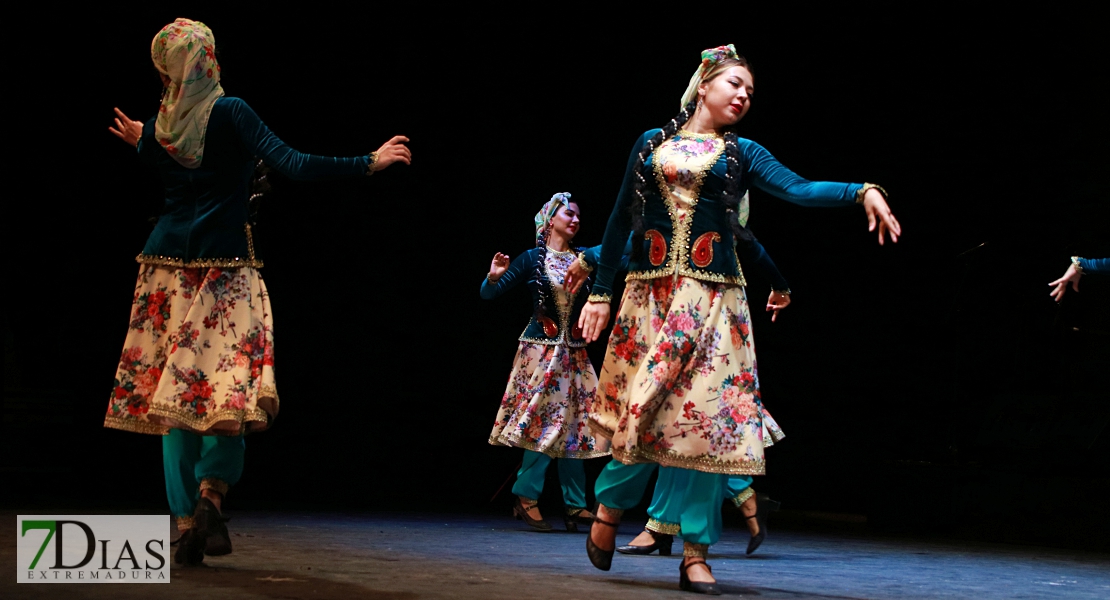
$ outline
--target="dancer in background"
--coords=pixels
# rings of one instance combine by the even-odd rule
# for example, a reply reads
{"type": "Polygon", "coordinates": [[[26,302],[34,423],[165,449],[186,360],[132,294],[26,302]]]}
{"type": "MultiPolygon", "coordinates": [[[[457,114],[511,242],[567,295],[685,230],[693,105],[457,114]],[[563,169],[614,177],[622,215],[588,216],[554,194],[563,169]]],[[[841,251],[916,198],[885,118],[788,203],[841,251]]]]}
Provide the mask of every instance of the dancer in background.
{"type": "MultiPolygon", "coordinates": [[[[619,250],[631,231],[635,244],[626,289],[610,336],[597,398],[590,416],[592,430],[612,439],[613,459],[596,482],[597,515],[586,544],[591,563],[604,570],[610,569],[621,512],[638,504],[656,462],[661,470],[681,469],[686,480],[679,526],[685,549],[678,582],[683,590],[719,595],[720,591],[705,560],[709,546],[720,538],[722,499],[726,496],[729,476],[764,474],[764,438],[770,431],[760,395],[743,274],[734,247],[759,257],[764,251],[740,220],[740,200],[751,185],[804,206],[838,206],[862,203],[881,244],[888,232],[893,242],[901,232],[878,185],[810,182],[789,171],[761,146],[736,136],[732,129],[748,111],[755,84],[748,63],[729,45],[705,51],[681,103],[682,111],[662,128],[645,132],[632,149],[621,190],[607,227],[594,286],[580,320],[586,341],[596,339],[607,324],[619,250]]],[[[776,304],[774,289],[768,304],[776,304]]]]}
{"type": "Polygon", "coordinates": [[[581,263],[586,274],[595,267],[600,246],[581,251],[572,244],[579,227],[579,208],[568,193],[557,193],[535,215],[536,246],[511,260],[503,253],[495,254],[488,274],[481,287],[481,298],[492,299],[525,282],[532,294],[533,315],[522,335],[509,379],[489,440],[491,444],[524,448],[524,457],[514,487],[514,514],[535,529],[546,531],[553,529],[539,511],[538,504],[547,467],[556,459],[565,507],[563,518],[566,530],[577,531],[578,525],[592,522],[593,515],[586,508],[584,459],[609,455],[608,441],[596,438],[587,430],[587,418],[598,380],[586,352],[586,343],[576,322],[589,290],[589,280],[585,282],[586,291],[568,291],[565,280],[568,267],[581,263]]]}
{"type": "Polygon", "coordinates": [[[110,132],[137,149],[140,161],[158,169],[165,186],[165,209],[137,260],[140,265],[128,330],[104,424],[108,428],[162,436],[166,487],[170,508],[182,533],[174,561],[195,566],[205,556],[231,553],[231,544],[221,511],[223,498],[243,473],[244,433],[265,430],[278,413],[279,404],[274,375],[273,325],[268,295],[259,271],[263,262],[255,255],[248,215],[248,187],[257,157],[291,179],[317,180],[367,176],[396,162],[410,163],[407,139],[399,135],[368,156],[337,158],[301,154],[276,137],[242,99],[223,96],[213,34],[203,23],[179,18],[154,36],[150,54],[166,88],[156,117],[144,123],[130,119],[120,109],[110,132]]]}

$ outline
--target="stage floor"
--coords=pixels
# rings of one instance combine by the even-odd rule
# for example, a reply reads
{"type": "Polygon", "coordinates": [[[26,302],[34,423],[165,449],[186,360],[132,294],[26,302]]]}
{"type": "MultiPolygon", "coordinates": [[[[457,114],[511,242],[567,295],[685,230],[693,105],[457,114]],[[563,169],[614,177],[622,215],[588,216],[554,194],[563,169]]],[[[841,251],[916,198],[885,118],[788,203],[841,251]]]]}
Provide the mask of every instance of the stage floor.
{"type": "MultiPolygon", "coordinates": [[[[678,557],[616,555],[610,572],[593,569],[584,553],[585,533],[536,533],[509,517],[420,514],[354,514],[232,513],[233,555],[205,559],[206,568],[173,568],[170,585],[15,584],[15,513],[6,513],[9,524],[0,533],[0,598],[176,598],[389,599],[454,598],[461,599],[622,598],[632,600],[693,597],[678,590],[678,557]]],[[[1110,599],[1110,555],[1033,547],[791,531],[775,531],[773,522],[768,539],[755,555],[745,556],[747,531],[728,528],[708,559],[727,596],[772,599],[1048,599],[1110,599]]],[[[641,529],[642,520],[624,522],[618,540],[627,541],[641,529]]]]}

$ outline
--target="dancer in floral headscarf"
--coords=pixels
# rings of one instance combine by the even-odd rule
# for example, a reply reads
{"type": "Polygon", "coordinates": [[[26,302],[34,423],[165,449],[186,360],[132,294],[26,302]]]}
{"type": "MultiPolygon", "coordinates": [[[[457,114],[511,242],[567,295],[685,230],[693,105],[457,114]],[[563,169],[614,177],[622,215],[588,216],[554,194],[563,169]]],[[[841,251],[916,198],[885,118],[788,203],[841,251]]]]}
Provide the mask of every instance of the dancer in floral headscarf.
{"type": "Polygon", "coordinates": [[[534,314],[521,337],[513,368],[489,440],[491,444],[524,448],[525,455],[514,486],[514,514],[536,529],[548,532],[552,527],[543,518],[537,507],[547,467],[556,458],[565,507],[564,522],[567,529],[575,532],[579,523],[591,523],[592,515],[586,508],[584,459],[609,455],[607,440],[594,438],[585,425],[598,382],[576,322],[589,291],[569,293],[565,277],[569,266],[580,262],[590,272],[596,264],[599,246],[580,252],[571,244],[579,226],[579,208],[568,193],[555,194],[535,216],[536,247],[510,261],[507,255],[497,252],[480,290],[484,299],[496,298],[516,285],[526,282],[533,296],[534,314]]]}
{"type": "Polygon", "coordinates": [[[141,161],[158,169],[165,186],[165,209],[137,260],[140,265],[128,331],[104,423],[107,427],[162,436],[166,486],[170,507],[183,534],[174,558],[178,563],[198,564],[205,556],[231,553],[230,539],[220,512],[223,497],[242,474],[245,432],[266,430],[279,411],[274,374],[274,343],[270,304],[260,272],[263,263],[255,254],[248,214],[249,183],[256,160],[296,179],[330,179],[367,176],[395,162],[410,163],[407,138],[396,136],[371,155],[346,158],[307,155],[290,148],[274,135],[243,100],[223,95],[213,33],[203,23],[179,18],[159,31],[152,42],[151,57],[166,86],[157,116],[144,123],[132,120],[118,109],[112,133],[136,148],[141,161]]]}
{"type": "MultiPolygon", "coordinates": [[[[751,185],[794,203],[811,206],[864,205],[873,231],[877,225],[880,245],[888,232],[894,242],[901,231],[888,206],[882,189],[872,184],[808,182],[784,167],[758,144],[738,137],[732,130],[749,109],[754,86],[750,65],[730,45],[707,50],[681,101],[682,111],[662,128],[646,131],[633,147],[622,186],[606,230],[594,287],[579,321],[586,340],[595,340],[608,322],[612,290],[624,241],[631,231],[635,243],[624,296],[610,337],[597,398],[590,416],[591,430],[612,440],[613,459],[596,482],[597,515],[586,545],[590,559],[597,568],[609,570],[615,547],[616,528],[623,510],[638,504],[654,468],[681,470],[684,490],[679,526],[685,549],[679,581],[683,590],[712,594],[721,593],[705,561],[709,545],[720,539],[722,499],[730,495],[729,475],[763,475],[765,440],[779,435],[762,406],[744,277],[737,251],[762,253],[743,219],[742,199],[751,185]]],[[[767,308],[782,306],[788,290],[772,290],[767,308]]]]}

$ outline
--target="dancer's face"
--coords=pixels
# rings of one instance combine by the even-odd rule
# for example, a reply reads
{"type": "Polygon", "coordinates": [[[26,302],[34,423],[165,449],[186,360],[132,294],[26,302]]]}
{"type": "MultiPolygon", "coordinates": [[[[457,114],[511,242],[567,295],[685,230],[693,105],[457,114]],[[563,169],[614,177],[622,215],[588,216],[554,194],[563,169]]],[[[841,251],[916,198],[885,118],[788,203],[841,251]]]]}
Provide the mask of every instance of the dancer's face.
{"type": "Polygon", "coordinates": [[[699,96],[702,103],[700,110],[707,111],[710,121],[718,128],[730,126],[741,120],[749,109],[754,88],[753,77],[746,67],[734,66],[723,71],[710,80],[699,85],[699,96]]]}
{"type": "Polygon", "coordinates": [[[579,228],[579,222],[578,205],[571,201],[569,204],[561,206],[557,213],[552,219],[551,226],[554,234],[561,236],[568,242],[573,239],[579,228]]]}

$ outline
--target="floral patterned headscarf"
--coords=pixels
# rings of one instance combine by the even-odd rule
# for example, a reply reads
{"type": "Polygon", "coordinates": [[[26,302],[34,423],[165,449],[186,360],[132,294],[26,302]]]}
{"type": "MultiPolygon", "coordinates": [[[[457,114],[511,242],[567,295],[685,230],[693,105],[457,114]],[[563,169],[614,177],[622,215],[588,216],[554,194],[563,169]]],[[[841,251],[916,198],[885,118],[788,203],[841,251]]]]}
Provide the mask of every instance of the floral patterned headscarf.
{"type": "Polygon", "coordinates": [[[561,192],[555,194],[541,209],[534,217],[537,243],[541,241],[545,232],[551,221],[558,212],[559,208],[563,206],[569,206],[570,203],[571,193],[561,192]]]}
{"type": "Polygon", "coordinates": [[[701,54],[702,60],[697,70],[691,78],[688,87],[682,97],[680,107],[685,107],[688,103],[696,100],[698,96],[698,87],[703,80],[705,76],[709,73],[722,61],[730,58],[734,59],[738,58],[734,45],[730,44],[729,45],[703,50],[701,54]]]}
{"type": "Polygon", "coordinates": [[[155,68],[171,81],[165,90],[155,124],[155,138],[177,162],[188,168],[198,168],[203,158],[205,135],[210,114],[216,99],[225,94],[220,84],[220,68],[215,57],[214,36],[211,30],[201,22],[178,18],[159,32],[152,41],[151,55],[155,68]]]}

